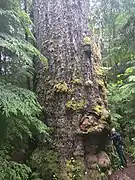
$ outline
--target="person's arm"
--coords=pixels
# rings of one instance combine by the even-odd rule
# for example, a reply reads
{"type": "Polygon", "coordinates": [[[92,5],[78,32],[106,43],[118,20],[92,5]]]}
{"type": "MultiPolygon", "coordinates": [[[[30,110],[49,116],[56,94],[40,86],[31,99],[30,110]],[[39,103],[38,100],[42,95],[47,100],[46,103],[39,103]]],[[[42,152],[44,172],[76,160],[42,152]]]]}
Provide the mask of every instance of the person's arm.
{"type": "Polygon", "coordinates": [[[110,136],[110,139],[113,140],[118,136],[118,134],[114,134],[110,136]]]}

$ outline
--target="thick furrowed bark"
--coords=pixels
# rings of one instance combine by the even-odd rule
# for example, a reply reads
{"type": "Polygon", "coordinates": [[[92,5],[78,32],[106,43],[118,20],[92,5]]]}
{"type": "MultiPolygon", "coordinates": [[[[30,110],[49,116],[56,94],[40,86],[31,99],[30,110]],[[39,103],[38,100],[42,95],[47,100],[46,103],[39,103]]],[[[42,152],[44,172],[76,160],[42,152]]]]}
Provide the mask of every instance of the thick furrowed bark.
{"type": "MultiPolygon", "coordinates": [[[[43,65],[40,64],[38,68],[38,79],[37,90],[41,104],[44,106],[48,124],[55,129],[55,139],[57,151],[60,157],[61,168],[61,179],[65,180],[72,179],[69,174],[70,169],[67,169],[67,161],[73,156],[81,168],[80,172],[81,175],[80,179],[92,180],[101,179],[96,166],[100,160],[99,159],[97,154],[103,150],[104,150],[107,138],[108,125],[106,121],[109,115],[107,109],[105,90],[104,84],[101,78],[101,73],[99,67],[101,58],[100,54],[100,50],[96,44],[92,33],[88,28],[89,4],[88,0],[35,0],[33,4],[34,6],[34,18],[35,30],[38,46],[41,51],[49,59],[49,69],[46,71],[43,65]]],[[[109,163],[109,160],[105,160],[106,167],[109,163]]],[[[104,159],[108,159],[107,155],[104,159]]],[[[70,164],[73,164],[72,159],[70,164]]]]}

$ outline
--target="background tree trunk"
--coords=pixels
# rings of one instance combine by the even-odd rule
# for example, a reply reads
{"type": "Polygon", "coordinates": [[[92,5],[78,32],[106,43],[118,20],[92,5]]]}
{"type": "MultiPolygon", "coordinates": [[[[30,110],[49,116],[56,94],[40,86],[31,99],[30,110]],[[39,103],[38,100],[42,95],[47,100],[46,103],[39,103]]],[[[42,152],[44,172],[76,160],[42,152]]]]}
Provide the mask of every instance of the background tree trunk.
{"type": "Polygon", "coordinates": [[[102,78],[102,71],[100,68],[100,62],[101,58],[100,49],[96,43],[93,35],[88,28],[89,4],[88,0],[36,0],[33,2],[34,8],[34,17],[35,31],[38,47],[49,60],[49,67],[47,71],[42,63],[38,65],[37,90],[40,102],[44,107],[48,125],[54,128],[54,139],[59,158],[60,166],[58,167],[60,171],[59,178],[63,180],[75,179],[79,180],[92,180],[101,179],[99,171],[97,169],[97,165],[105,168],[109,166],[109,159],[107,155],[104,151],[107,139],[108,127],[107,120],[109,116],[105,92],[105,87],[102,78]]]}

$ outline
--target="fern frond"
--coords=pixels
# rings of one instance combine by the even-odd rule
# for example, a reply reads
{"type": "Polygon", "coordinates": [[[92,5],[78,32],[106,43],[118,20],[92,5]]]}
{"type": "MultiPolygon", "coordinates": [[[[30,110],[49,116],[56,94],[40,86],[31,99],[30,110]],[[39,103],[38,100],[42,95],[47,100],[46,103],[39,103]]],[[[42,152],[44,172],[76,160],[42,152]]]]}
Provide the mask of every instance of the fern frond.
{"type": "Polygon", "coordinates": [[[9,179],[7,180],[13,179],[28,180],[29,178],[29,173],[31,173],[31,169],[27,166],[24,164],[20,164],[16,162],[11,161],[9,156],[3,151],[1,149],[0,154],[0,174],[1,180],[4,180],[9,179]]]}
{"type": "Polygon", "coordinates": [[[133,94],[135,94],[135,83],[131,83],[123,85],[120,89],[121,98],[124,99],[128,98],[129,97],[133,94]]]}
{"type": "Polygon", "coordinates": [[[37,56],[40,60],[45,61],[47,64],[47,59],[43,56],[41,55],[40,51],[39,51],[30,43],[23,39],[21,39],[17,37],[16,38],[4,33],[0,33],[0,47],[5,48],[10,51],[19,58],[21,58],[23,61],[29,63],[27,64],[31,64],[32,62],[32,60],[33,56],[37,56]]]}
{"type": "Polygon", "coordinates": [[[16,134],[16,137],[23,139],[23,135],[26,134],[30,137],[32,137],[32,132],[34,128],[34,131],[39,133],[39,134],[43,133],[47,136],[45,137],[49,137],[49,135],[47,131],[48,129],[46,125],[37,118],[42,109],[40,105],[37,101],[36,97],[34,93],[28,90],[21,88],[19,88],[10,84],[8,84],[4,82],[0,82],[0,116],[4,116],[8,124],[8,137],[14,137],[14,136],[10,134],[16,134]]]}
{"type": "Polygon", "coordinates": [[[20,113],[25,116],[29,117],[36,116],[41,110],[41,108],[33,92],[30,91],[22,88],[19,88],[10,84],[0,82],[0,108],[2,109],[2,113],[6,115],[6,116],[10,116],[11,114],[18,115],[16,114],[20,113]]]}
{"type": "Polygon", "coordinates": [[[5,10],[0,8],[0,18],[6,17],[7,18],[9,22],[13,22],[13,20],[15,25],[15,23],[20,24],[21,23],[20,20],[19,16],[18,18],[18,13],[16,11],[12,10],[5,10]]]}

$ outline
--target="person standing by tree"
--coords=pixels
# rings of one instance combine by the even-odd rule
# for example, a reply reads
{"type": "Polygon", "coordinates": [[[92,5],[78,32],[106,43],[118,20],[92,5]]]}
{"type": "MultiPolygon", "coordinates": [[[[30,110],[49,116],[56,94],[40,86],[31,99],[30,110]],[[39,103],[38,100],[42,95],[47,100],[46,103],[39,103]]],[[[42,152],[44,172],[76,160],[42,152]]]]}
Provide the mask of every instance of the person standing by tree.
{"type": "Polygon", "coordinates": [[[116,132],[115,128],[112,128],[111,130],[111,134],[110,138],[113,142],[113,144],[115,147],[121,162],[121,169],[124,169],[122,168],[127,167],[127,162],[126,158],[124,154],[123,147],[123,142],[121,136],[118,132],[116,132]]]}

